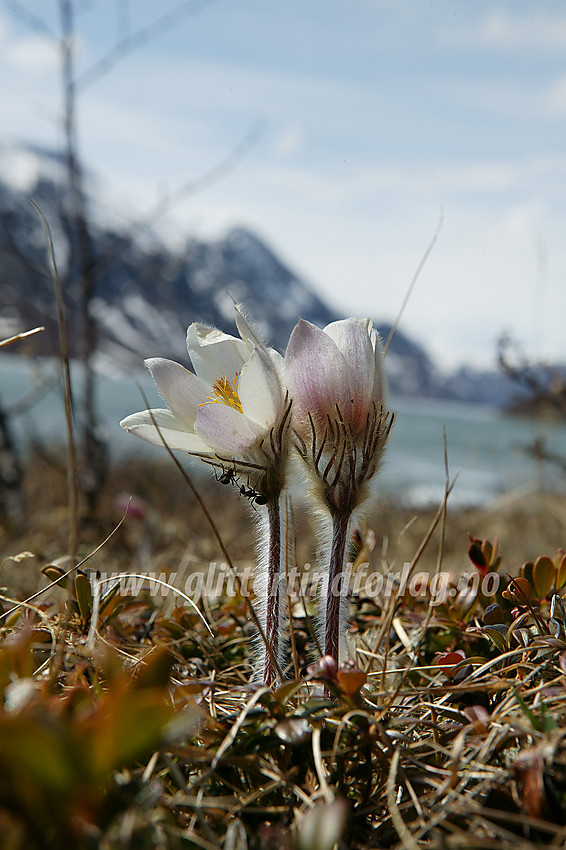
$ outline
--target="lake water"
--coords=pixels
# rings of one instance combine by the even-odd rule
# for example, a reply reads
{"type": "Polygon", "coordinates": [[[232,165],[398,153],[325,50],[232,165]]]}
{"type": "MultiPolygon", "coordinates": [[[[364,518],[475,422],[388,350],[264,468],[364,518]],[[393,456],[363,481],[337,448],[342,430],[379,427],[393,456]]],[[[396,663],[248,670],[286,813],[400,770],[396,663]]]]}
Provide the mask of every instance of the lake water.
{"type": "MultiPolygon", "coordinates": [[[[508,417],[492,407],[431,400],[392,398],[389,405],[396,411],[396,418],[380,480],[383,491],[409,504],[422,505],[441,500],[445,485],[444,444],[443,432],[445,428],[450,474],[460,473],[450,501],[452,505],[485,504],[505,492],[534,483],[550,486],[564,486],[564,477],[530,459],[522,448],[537,436],[544,435],[551,450],[566,453],[566,424],[540,423],[523,418],[508,417]]],[[[117,424],[123,417],[145,407],[137,382],[142,386],[152,406],[163,406],[149,375],[141,372],[118,378],[101,378],[98,389],[100,414],[115,458],[133,453],[156,457],[164,451],[126,433],[117,424]]],[[[0,356],[0,400],[4,408],[17,410],[22,398],[30,391],[34,396],[49,387],[57,373],[57,363],[45,360],[40,366],[26,359],[5,354],[0,356]]],[[[14,416],[12,420],[15,435],[23,443],[34,437],[49,441],[65,439],[63,407],[58,382],[26,412],[14,416]]],[[[75,369],[74,379],[80,392],[80,373],[75,369]]]]}

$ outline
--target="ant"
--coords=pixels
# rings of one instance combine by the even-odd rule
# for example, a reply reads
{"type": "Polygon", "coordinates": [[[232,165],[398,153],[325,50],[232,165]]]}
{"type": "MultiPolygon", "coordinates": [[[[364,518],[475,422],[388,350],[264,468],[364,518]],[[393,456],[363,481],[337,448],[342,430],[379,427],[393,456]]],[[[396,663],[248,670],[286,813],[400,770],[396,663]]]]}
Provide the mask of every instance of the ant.
{"type": "Polygon", "coordinates": [[[239,486],[240,495],[246,498],[250,499],[252,505],[255,509],[255,505],[262,506],[267,504],[268,499],[263,495],[250,486],[239,485],[239,483],[235,468],[233,467],[227,469],[222,465],[222,471],[219,476],[215,470],[215,477],[218,482],[224,485],[230,484],[239,486]]]}
{"type": "Polygon", "coordinates": [[[224,485],[233,484],[237,483],[236,476],[236,472],[234,468],[230,468],[226,469],[222,466],[222,472],[220,476],[215,475],[216,479],[220,483],[224,485]]]}
{"type": "Polygon", "coordinates": [[[268,500],[265,496],[259,493],[254,489],[250,487],[245,487],[243,484],[240,488],[240,494],[246,498],[250,498],[252,506],[255,504],[262,506],[266,505],[268,500]]]}

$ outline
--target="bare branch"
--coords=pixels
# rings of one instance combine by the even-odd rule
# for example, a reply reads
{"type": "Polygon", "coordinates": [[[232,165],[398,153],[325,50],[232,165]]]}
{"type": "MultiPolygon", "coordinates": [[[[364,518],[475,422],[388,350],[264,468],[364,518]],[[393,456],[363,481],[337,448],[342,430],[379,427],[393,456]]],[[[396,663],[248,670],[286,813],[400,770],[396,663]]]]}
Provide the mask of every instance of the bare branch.
{"type": "Polygon", "coordinates": [[[30,10],[22,3],[17,0],[4,0],[4,5],[11,15],[33,31],[59,44],[60,39],[44,20],[30,10]]]}
{"type": "Polygon", "coordinates": [[[65,411],[67,438],[67,468],[69,511],[69,549],[73,564],[75,564],[78,544],[78,513],[79,509],[78,486],[78,474],[73,421],[73,404],[70,373],[70,362],[67,327],[61,284],[56,261],[51,231],[46,218],[35,202],[30,201],[40,218],[44,232],[50,263],[58,314],[60,354],[64,393],[65,411]]]}
{"type": "MultiPolygon", "coordinates": [[[[257,120],[226,157],[201,175],[185,182],[160,199],[143,217],[133,222],[126,232],[114,237],[105,247],[104,251],[95,262],[96,273],[100,275],[123,251],[124,239],[131,238],[135,233],[149,229],[164,215],[188,196],[204,190],[233,172],[249,152],[257,143],[263,132],[264,124],[263,120],[257,120]]],[[[125,282],[114,291],[113,299],[117,298],[125,282]]]]}
{"type": "Polygon", "coordinates": [[[384,355],[386,355],[393,338],[409,300],[415,285],[426,262],[431,252],[435,245],[440,233],[444,219],[444,211],[441,209],[439,221],[433,237],[428,246],[419,264],[407,291],[398,314],[392,327],[384,347],[384,355]]]}
{"type": "Polygon", "coordinates": [[[71,256],[69,266],[70,276],[75,269],[76,278],[80,285],[80,301],[82,348],[81,357],[84,369],[84,380],[82,410],[83,446],[82,455],[84,474],[83,489],[88,501],[89,509],[93,514],[107,467],[107,447],[97,434],[96,378],[94,373],[93,358],[97,342],[97,329],[91,308],[96,289],[97,279],[95,270],[96,254],[87,209],[77,135],[77,98],[74,66],[75,20],[75,6],[72,0],[59,0],[63,38],[62,51],[62,79],[64,98],[64,137],[71,209],[70,226],[70,240],[71,256]]]}
{"type": "Polygon", "coordinates": [[[84,90],[97,82],[101,78],[113,70],[115,66],[127,56],[145,46],[173,29],[186,19],[194,16],[213,3],[215,0],[187,0],[181,5],[132,33],[128,33],[116,42],[110,50],[88,69],[77,77],[76,82],[77,89],[84,90]]]}
{"type": "Polygon", "coordinates": [[[520,407],[524,405],[535,410],[552,410],[562,416],[566,415],[566,379],[561,369],[530,362],[515,343],[515,364],[510,360],[509,352],[513,341],[507,336],[503,336],[498,342],[498,358],[500,367],[509,378],[528,392],[527,398],[516,406],[520,407]]]}
{"type": "Polygon", "coordinates": [[[0,348],[4,347],[11,344],[16,341],[21,340],[36,334],[45,330],[45,327],[41,326],[24,332],[22,332],[0,341],[0,348]]]}
{"type": "Polygon", "coordinates": [[[129,0],[115,0],[116,18],[116,42],[126,41],[130,38],[132,29],[131,24],[131,13],[129,0]]]}
{"type": "Polygon", "coordinates": [[[188,180],[163,197],[143,219],[138,222],[138,227],[147,227],[152,225],[173,207],[189,196],[206,189],[232,172],[258,142],[263,132],[265,124],[263,120],[257,119],[251,127],[225,158],[196,178],[188,180]]]}

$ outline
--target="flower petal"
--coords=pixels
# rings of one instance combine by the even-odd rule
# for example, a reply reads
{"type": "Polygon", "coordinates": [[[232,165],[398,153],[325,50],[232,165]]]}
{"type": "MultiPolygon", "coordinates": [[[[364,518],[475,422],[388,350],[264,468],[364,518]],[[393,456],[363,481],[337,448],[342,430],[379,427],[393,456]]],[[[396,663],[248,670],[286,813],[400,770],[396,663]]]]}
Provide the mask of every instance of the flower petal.
{"type": "Polygon", "coordinates": [[[285,386],[285,375],[286,371],[285,366],[285,358],[277,351],[271,348],[268,349],[268,354],[273,364],[279,378],[281,387],[284,388],[285,386]]]}
{"type": "Polygon", "coordinates": [[[307,423],[309,411],[318,422],[324,422],[327,416],[335,417],[337,404],[342,412],[351,404],[349,388],[349,368],[344,357],[333,340],[323,331],[310,323],[300,319],[293,330],[287,347],[286,358],[287,382],[294,401],[294,417],[299,422],[307,423]]]}
{"type": "Polygon", "coordinates": [[[324,332],[334,340],[349,366],[351,396],[353,405],[350,409],[350,422],[356,430],[358,426],[363,427],[368,409],[371,403],[374,385],[375,363],[375,355],[370,334],[371,330],[371,321],[367,319],[348,318],[344,320],[334,322],[326,326],[324,332]]]}
{"type": "Polygon", "coordinates": [[[257,334],[253,328],[247,321],[242,311],[242,307],[236,306],[236,324],[241,337],[248,343],[251,352],[256,347],[268,355],[274,365],[280,380],[281,387],[284,387],[285,369],[285,363],[284,359],[280,353],[272,348],[265,345],[263,341],[257,334]]]}
{"type": "Polygon", "coordinates": [[[350,366],[352,390],[361,395],[370,394],[373,386],[374,360],[374,351],[370,335],[371,323],[370,319],[361,319],[350,318],[329,324],[323,331],[334,340],[350,366]]]}
{"type": "Polygon", "coordinates": [[[153,358],[145,361],[145,362],[163,399],[171,410],[184,424],[187,429],[192,430],[199,406],[204,403],[211,392],[210,388],[196,376],[180,364],[161,358],[153,358]]]}
{"type": "Polygon", "coordinates": [[[271,428],[281,412],[283,401],[283,395],[278,375],[274,365],[268,354],[256,348],[247,362],[243,367],[238,384],[238,392],[244,414],[265,429],[271,428]]]}
{"type": "Polygon", "coordinates": [[[211,403],[200,408],[195,425],[195,431],[214,451],[223,456],[232,457],[248,453],[256,446],[265,433],[265,429],[235,409],[221,403],[211,403]]]}
{"type": "Polygon", "coordinates": [[[385,376],[383,346],[380,337],[374,328],[371,332],[371,340],[374,353],[374,382],[372,394],[373,401],[378,405],[384,404],[387,393],[387,384],[385,376]]]}
{"type": "Polygon", "coordinates": [[[247,344],[251,352],[255,348],[266,350],[266,346],[247,321],[240,306],[236,306],[235,311],[235,320],[238,331],[241,337],[247,344]]]}
{"type": "Polygon", "coordinates": [[[220,377],[226,377],[232,381],[249,357],[251,352],[246,342],[224,333],[216,329],[194,323],[187,330],[187,346],[189,355],[195,371],[202,380],[211,385],[220,377]]]}
{"type": "Polygon", "coordinates": [[[183,423],[169,410],[161,409],[153,409],[151,413],[147,410],[130,415],[120,422],[121,427],[151,443],[162,446],[163,442],[162,437],[171,449],[178,449],[197,454],[213,454],[209,446],[197,435],[186,430],[183,423]],[[155,425],[151,415],[152,414],[155,421],[155,425]]]}

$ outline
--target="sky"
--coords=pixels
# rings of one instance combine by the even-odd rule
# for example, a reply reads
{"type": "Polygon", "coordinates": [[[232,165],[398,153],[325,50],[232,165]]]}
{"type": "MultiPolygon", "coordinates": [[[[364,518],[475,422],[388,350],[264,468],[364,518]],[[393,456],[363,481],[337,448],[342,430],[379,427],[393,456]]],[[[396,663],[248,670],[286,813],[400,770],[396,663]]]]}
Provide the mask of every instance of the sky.
{"type": "MultiPolygon", "coordinates": [[[[438,239],[423,268],[402,319],[401,328],[427,348],[442,369],[465,363],[494,366],[497,339],[509,332],[532,358],[566,362],[566,8],[564,0],[303,0],[161,0],[75,0],[79,149],[107,199],[109,214],[139,215],[181,186],[196,180],[196,188],[168,210],[159,225],[169,238],[217,238],[233,226],[248,226],[340,313],[390,321],[396,318],[413,276],[443,217],[438,239]],[[150,40],[124,53],[108,68],[98,64],[126,34],[142,31],[159,17],[161,22],[150,40]],[[201,181],[228,159],[232,167],[201,181]]],[[[60,23],[56,0],[6,1],[0,4],[0,84],[2,95],[0,142],[31,142],[55,147],[61,144],[60,23]]]]}

